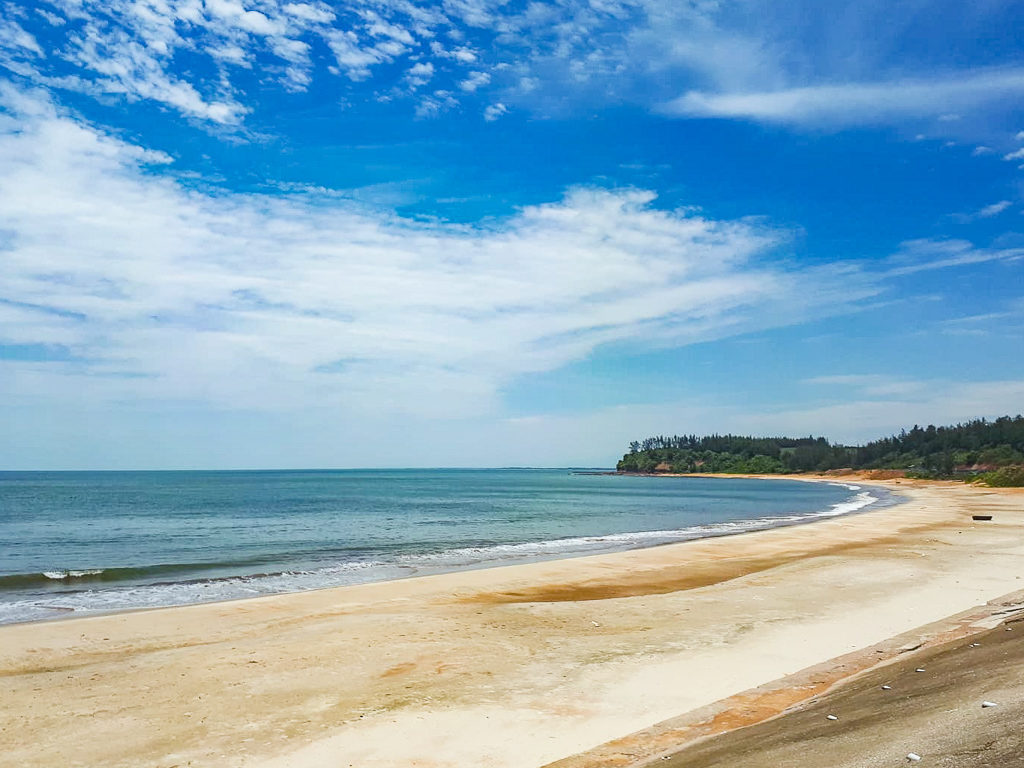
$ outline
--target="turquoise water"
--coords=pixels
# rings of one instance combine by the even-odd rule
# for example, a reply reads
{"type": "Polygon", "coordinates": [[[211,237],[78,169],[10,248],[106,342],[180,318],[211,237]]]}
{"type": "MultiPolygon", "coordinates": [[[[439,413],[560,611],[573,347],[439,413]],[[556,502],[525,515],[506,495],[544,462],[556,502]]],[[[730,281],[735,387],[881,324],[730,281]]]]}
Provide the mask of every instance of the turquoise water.
{"type": "Polygon", "coordinates": [[[661,478],[576,474],[563,470],[346,470],[338,471],[163,472],[0,472],[0,624],[66,615],[208,601],[356,583],[467,568],[610,551],[796,523],[893,501],[883,491],[847,485],[739,479],[661,478]]]}

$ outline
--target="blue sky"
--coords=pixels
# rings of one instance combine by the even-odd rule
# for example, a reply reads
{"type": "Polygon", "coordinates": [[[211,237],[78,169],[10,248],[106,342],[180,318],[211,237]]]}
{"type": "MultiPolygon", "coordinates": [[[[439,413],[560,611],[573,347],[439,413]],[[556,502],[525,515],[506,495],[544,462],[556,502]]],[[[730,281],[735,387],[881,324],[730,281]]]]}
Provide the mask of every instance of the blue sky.
{"type": "Polygon", "coordinates": [[[911,426],[1020,412],[1024,397],[1024,59],[1019,4],[1008,2],[770,2],[758,0],[364,1],[345,3],[218,0],[45,0],[0,4],[0,419],[0,468],[87,468],[610,465],[632,439],[662,432],[814,433],[853,443],[911,426]]]}

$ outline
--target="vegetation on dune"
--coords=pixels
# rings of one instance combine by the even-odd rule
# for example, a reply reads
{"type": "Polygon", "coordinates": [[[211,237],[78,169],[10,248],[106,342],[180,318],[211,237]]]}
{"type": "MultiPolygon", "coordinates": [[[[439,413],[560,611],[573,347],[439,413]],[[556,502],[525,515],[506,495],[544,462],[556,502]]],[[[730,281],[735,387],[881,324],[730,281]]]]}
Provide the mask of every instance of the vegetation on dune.
{"type": "Polygon", "coordinates": [[[714,435],[702,437],[691,436],[655,437],[630,444],[630,450],[618,464],[621,471],[652,472],[660,466],[664,472],[667,466],[677,472],[773,473],[816,470],[824,464],[842,466],[846,459],[846,449],[840,446],[832,446],[823,438],[761,438],[727,435],[714,435]]]}
{"type": "Polygon", "coordinates": [[[632,443],[617,467],[620,471],[646,473],[663,472],[690,473],[694,472],[772,474],[846,469],[863,470],[903,470],[910,476],[935,478],[950,477],[968,477],[994,485],[1024,485],[1024,416],[1002,417],[993,421],[982,419],[947,427],[918,427],[859,446],[836,445],[821,437],[792,438],[724,435],[697,436],[693,435],[656,436],[632,443]]]}
{"type": "Polygon", "coordinates": [[[992,487],[1020,487],[1024,486],[1024,466],[1007,466],[991,472],[984,473],[979,476],[978,481],[992,487]]]}

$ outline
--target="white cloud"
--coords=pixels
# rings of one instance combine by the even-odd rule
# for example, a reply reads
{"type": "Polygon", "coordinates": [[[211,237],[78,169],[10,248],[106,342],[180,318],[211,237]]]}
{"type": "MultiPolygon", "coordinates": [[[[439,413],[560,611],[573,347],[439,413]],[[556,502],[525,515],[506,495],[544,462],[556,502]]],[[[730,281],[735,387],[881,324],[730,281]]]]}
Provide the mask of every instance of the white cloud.
{"type": "Polygon", "coordinates": [[[367,30],[371,36],[388,38],[401,44],[402,48],[413,44],[415,39],[411,33],[403,26],[386,21],[375,12],[367,10],[362,12],[362,17],[367,21],[367,30]]]}
{"type": "Polygon", "coordinates": [[[1024,141],[1024,131],[1020,131],[1015,135],[1015,139],[1018,141],[1024,141]]]}
{"type": "Polygon", "coordinates": [[[1012,206],[1012,202],[1007,200],[1003,200],[984,207],[977,212],[977,216],[983,218],[990,218],[996,216],[1012,206]]]}
{"type": "Polygon", "coordinates": [[[468,77],[459,83],[460,89],[467,92],[474,92],[483,86],[488,84],[492,78],[488,73],[481,71],[474,71],[469,73],[468,77]]]}
{"type": "MultiPolygon", "coordinates": [[[[468,92],[486,85],[491,77],[479,68],[468,70],[481,56],[467,42],[442,43],[436,39],[440,34],[457,41],[465,24],[499,23],[500,11],[470,2],[417,6],[409,3],[362,0],[334,8],[322,2],[205,0],[77,0],[59,5],[71,21],[62,39],[42,44],[13,20],[0,22],[0,60],[41,85],[79,91],[98,96],[120,95],[129,100],[153,100],[193,118],[227,124],[238,123],[251,108],[256,95],[237,89],[235,73],[260,65],[261,80],[275,79],[287,91],[305,91],[319,74],[343,75],[352,81],[368,80],[379,72],[381,65],[405,59],[413,91],[429,80],[425,66],[435,67],[424,55],[444,63],[450,80],[468,92]],[[314,61],[313,50],[325,45],[336,62],[325,67],[314,61]],[[198,62],[183,68],[182,60],[198,62]]],[[[389,69],[386,83],[367,98],[395,97],[399,78],[389,69]]],[[[61,22],[65,19],[46,12],[35,20],[38,26],[61,22]]],[[[437,109],[448,108],[439,99],[437,109]]]]}
{"type": "Polygon", "coordinates": [[[62,26],[66,24],[66,18],[42,8],[36,8],[35,12],[52,26],[62,26]]]}
{"type": "Polygon", "coordinates": [[[941,331],[944,335],[953,336],[991,337],[1002,336],[1016,341],[1024,330],[1021,322],[1024,318],[1024,304],[1019,300],[1015,302],[1010,302],[1006,309],[999,311],[993,311],[977,314],[952,318],[942,321],[941,326],[941,331]]]}
{"type": "Polygon", "coordinates": [[[357,35],[351,31],[336,31],[328,34],[327,38],[329,47],[341,68],[345,70],[349,78],[353,80],[362,80],[370,77],[370,68],[385,61],[388,57],[373,47],[362,47],[357,35]]]}
{"type": "Polygon", "coordinates": [[[484,119],[489,122],[498,120],[502,116],[508,112],[508,106],[500,102],[487,106],[484,111],[484,119]]]}
{"type": "Polygon", "coordinates": [[[431,80],[434,75],[435,69],[433,64],[429,62],[419,62],[411,67],[406,74],[406,79],[412,88],[416,88],[424,85],[431,80]]]}
{"type": "Polygon", "coordinates": [[[431,118],[436,116],[456,107],[459,104],[450,91],[442,89],[434,91],[431,95],[422,97],[416,107],[415,114],[417,118],[431,118]]]}
{"type": "Polygon", "coordinates": [[[864,396],[875,397],[885,397],[898,396],[915,397],[927,391],[928,383],[882,374],[843,374],[812,377],[803,383],[825,387],[848,387],[858,391],[864,396]]]}
{"type": "Polygon", "coordinates": [[[478,60],[478,55],[470,48],[463,46],[455,49],[450,52],[450,56],[457,61],[464,63],[473,63],[478,60]]]}
{"type": "MultiPolygon", "coordinates": [[[[982,219],[992,218],[997,216],[1014,205],[1010,200],[1002,200],[980,208],[972,213],[960,213],[952,214],[951,218],[962,223],[967,223],[982,219]]],[[[970,244],[963,241],[955,247],[962,248],[967,252],[976,253],[975,249],[970,244]]],[[[936,243],[944,241],[920,241],[916,247],[921,247],[922,242],[936,243]]],[[[1004,256],[998,258],[1005,258],[1013,252],[1004,252],[1004,256]]],[[[933,246],[926,246],[930,248],[933,246]]]]}
{"type": "MultiPolygon", "coordinates": [[[[672,0],[592,0],[515,4],[493,0],[451,0],[411,3],[404,0],[356,0],[343,4],[289,0],[62,0],[56,5],[67,18],[66,34],[23,38],[24,45],[17,70],[39,83],[100,95],[155,100],[195,118],[238,123],[255,105],[259,93],[242,90],[258,62],[263,85],[272,80],[288,91],[304,91],[318,78],[339,76],[363,83],[364,99],[411,97],[404,76],[415,63],[433,63],[438,84],[457,93],[490,90],[509,106],[555,112],[592,104],[634,102],[650,108],[681,92],[685,94],[666,107],[670,113],[698,117],[715,116],[803,124],[871,123],[925,116],[944,123],[945,131],[969,132],[996,102],[1008,103],[1021,92],[1021,70],[1014,67],[894,80],[886,72],[914,72],[916,64],[893,41],[917,28],[919,19],[909,11],[863,3],[837,14],[830,5],[803,0],[783,5],[762,0],[679,2],[672,0]],[[316,53],[325,47],[333,53],[333,64],[316,53]],[[888,35],[876,34],[883,23],[888,35]]],[[[951,20],[964,15],[998,24],[1001,9],[949,10],[951,20]]],[[[917,62],[916,72],[935,73],[935,61],[917,62]]],[[[64,18],[33,14],[38,27],[64,18]]]]}
{"type": "Polygon", "coordinates": [[[885,275],[891,277],[899,277],[926,271],[996,261],[1015,261],[1024,258],[1024,248],[978,248],[967,240],[957,239],[938,240],[925,238],[907,241],[901,244],[900,250],[885,262],[886,269],[885,275]]]}
{"type": "Polygon", "coordinates": [[[529,77],[521,77],[518,86],[523,93],[529,93],[536,90],[539,86],[540,82],[537,78],[529,77]]]}
{"type": "MultiPolygon", "coordinates": [[[[80,0],[61,7],[72,21],[64,38],[44,52],[49,63],[37,63],[34,70],[22,70],[38,83],[96,94],[120,94],[132,100],[146,99],[160,102],[191,117],[225,123],[238,122],[250,107],[238,101],[250,95],[237,94],[231,82],[235,69],[250,69],[261,54],[277,60],[262,70],[265,77],[276,77],[285,90],[304,91],[313,80],[314,68],[311,52],[314,41],[328,45],[344,73],[353,80],[367,78],[371,68],[402,54],[413,37],[395,20],[387,20],[365,8],[361,23],[354,24],[351,13],[342,18],[323,2],[282,2],[275,0],[245,3],[233,0],[80,0]],[[204,75],[204,66],[181,68],[180,53],[197,60],[205,57],[215,67],[204,75]],[[76,67],[75,75],[57,74],[52,61],[76,67]]],[[[423,16],[411,8],[405,15],[423,16]]]]}
{"type": "Polygon", "coordinates": [[[980,145],[975,147],[971,154],[974,156],[982,156],[995,153],[991,147],[980,145]]]}
{"type": "Polygon", "coordinates": [[[501,2],[493,2],[493,0],[446,0],[445,5],[455,17],[459,18],[468,25],[474,27],[484,27],[491,26],[496,20],[500,19],[501,2]]]}
{"type": "Polygon", "coordinates": [[[284,12],[291,15],[316,24],[328,24],[336,18],[336,14],[326,5],[322,3],[287,3],[281,7],[284,12]]]}
{"type": "Polygon", "coordinates": [[[86,84],[85,88],[108,94],[122,94],[132,100],[151,99],[177,109],[186,115],[224,124],[237,123],[247,110],[229,97],[222,100],[206,99],[188,82],[168,76],[158,61],[142,45],[133,44],[115,52],[100,45],[97,40],[89,38],[82,41],[77,57],[95,73],[103,77],[94,84],[86,84]]]}
{"type": "MultiPolygon", "coordinates": [[[[213,60],[249,67],[249,52],[238,43],[246,28],[256,28],[265,15],[247,11],[239,5],[221,0],[208,6],[223,15],[206,17],[191,7],[189,0],[173,3],[118,0],[105,4],[84,0],[80,3],[62,5],[61,9],[71,21],[57,40],[28,68],[21,68],[21,74],[49,87],[77,90],[96,96],[122,95],[130,101],[152,100],[177,110],[190,117],[226,124],[237,123],[249,109],[236,101],[230,87],[222,80],[206,83],[174,73],[170,65],[177,50],[195,50],[197,41],[182,36],[178,30],[200,22],[218,31],[203,49],[213,60]],[[76,73],[55,75],[54,62],[74,66],[76,73]]],[[[280,44],[282,54],[295,58],[296,49],[280,44]]]]}
{"type": "Polygon", "coordinates": [[[953,73],[940,78],[895,80],[878,82],[844,83],[741,93],[713,93],[692,91],[666,104],[662,109],[667,114],[689,117],[730,117],[777,123],[834,124],[872,124],[914,117],[937,117],[950,108],[967,111],[992,102],[1024,96],[1024,68],[953,73]]]}
{"type": "Polygon", "coordinates": [[[1005,155],[1003,160],[1010,161],[1014,161],[1024,159],[1024,148],[1022,148],[1005,155]]]}
{"type": "Polygon", "coordinates": [[[610,343],[680,345],[835,312],[879,290],[873,279],[846,267],[799,271],[766,259],[783,236],[751,221],[719,221],[651,208],[651,192],[575,189],[559,202],[527,208],[507,220],[482,227],[410,221],[385,213],[371,213],[332,194],[203,194],[142,170],[141,164],[166,160],[61,115],[37,97],[7,90],[3,98],[18,114],[0,121],[0,228],[6,233],[0,271],[7,303],[0,305],[0,344],[58,346],[69,351],[67,362],[3,362],[0,377],[7,402],[193,402],[224,408],[284,409],[318,406],[365,412],[439,414],[483,413],[493,406],[500,386],[521,375],[558,368],[610,343]]]}
{"type": "Polygon", "coordinates": [[[432,53],[439,58],[453,60],[465,64],[470,64],[476,62],[479,57],[477,52],[467,46],[460,46],[450,49],[446,48],[443,44],[437,41],[432,41],[429,46],[432,53]]]}
{"type": "Polygon", "coordinates": [[[13,20],[0,20],[0,50],[16,50],[21,53],[28,53],[34,56],[43,56],[43,51],[36,39],[13,20]]]}
{"type": "Polygon", "coordinates": [[[262,36],[272,36],[284,34],[286,27],[284,21],[278,18],[271,18],[259,11],[246,9],[239,0],[204,0],[204,6],[208,13],[213,17],[227,22],[246,32],[262,36]]]}

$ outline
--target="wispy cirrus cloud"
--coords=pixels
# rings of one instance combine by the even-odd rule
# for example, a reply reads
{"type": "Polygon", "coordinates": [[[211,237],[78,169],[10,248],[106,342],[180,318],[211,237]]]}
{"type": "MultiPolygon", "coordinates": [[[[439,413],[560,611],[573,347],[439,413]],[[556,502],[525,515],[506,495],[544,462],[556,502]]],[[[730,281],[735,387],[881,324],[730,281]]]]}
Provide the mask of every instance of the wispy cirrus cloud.
{"type": "Polygon", "coordinates": [[[904,242],[898,251],[883,262],[886,277],[901,277],[925,271],[950,268],[995,261],[1012,262],[1024,259],[1024,248],[979,247],[967,240],[961,239],[935,239],[923,238],[904,242]]]}
{"type": "Polygon", "coordinates": [[[996,216],[1010,208],[1013,204],[1012,201],[1006,200],[1002,200],[983,207],[977,211],[977,216],[981,218],[991,218],[996,216]]]}
{"type": "Polygon", "coordinates": [[[952,218],[960,222],[965,223],[981,220],[994,218],[1012,208],[1014,204],[1011,200],[999,200],[999,201],[989,204],[968,213],[961,213],[953,214],[952,218]]]}
{"type": "Polygon", "coordinates": [[[903,397],[916,396],[926,390],[928,385],[926,382],[883,374],[840,374],[813,377],[804,381],[804,383],[823,387],[847,387],[857,391],[863,396],[874,397],[903,397]]]}
{"type": "Polygon", "coordinates": [[[949,73],[942,77],[903,79],[873,82],[857,82],[815,85],[766,91],[721,93],[692,91],[665,104],[662,111],[675,116],[736,118],[777,123],[824,125],[878,124],[910,118],[940,119],[951,110],[973,110],[991,103],[1020,97],[1024,92],[1024,68],[949,73]]]}
{"type": "Polygon", "coordinates": [[[35,38],[13,19],[0,20],[0,49],[10,54],[26,56],[33,58],[42,55],[43,51],[35,38]]]}

